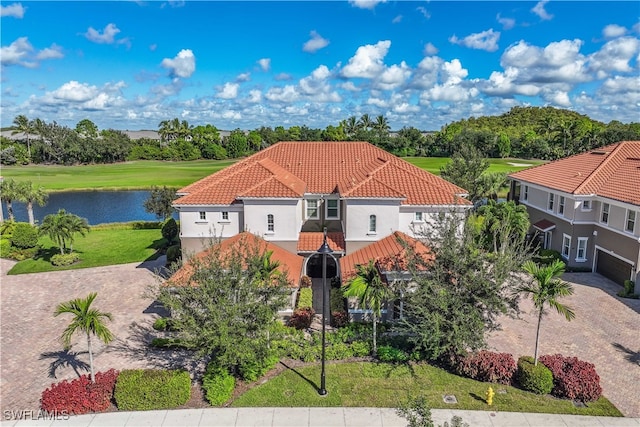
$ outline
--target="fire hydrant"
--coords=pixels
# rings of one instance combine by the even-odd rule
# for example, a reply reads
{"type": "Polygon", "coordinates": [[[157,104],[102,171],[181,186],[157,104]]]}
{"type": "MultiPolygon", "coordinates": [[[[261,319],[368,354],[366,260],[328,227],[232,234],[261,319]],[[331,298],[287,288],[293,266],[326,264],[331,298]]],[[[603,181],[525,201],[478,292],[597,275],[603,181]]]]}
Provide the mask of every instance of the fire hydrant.
{"type": "Polygon", "coordinates": [[[489,406],[491,406],[493,402],[493,398],[495,394],[495,393],[490,385],[486,393],[486,401],[489,406]]]}

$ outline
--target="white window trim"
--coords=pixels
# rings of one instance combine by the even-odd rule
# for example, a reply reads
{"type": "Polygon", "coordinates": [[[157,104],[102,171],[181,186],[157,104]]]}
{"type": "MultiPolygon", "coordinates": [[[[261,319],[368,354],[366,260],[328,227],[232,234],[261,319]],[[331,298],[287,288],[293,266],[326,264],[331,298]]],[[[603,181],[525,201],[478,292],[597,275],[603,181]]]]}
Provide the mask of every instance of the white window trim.
{"type": "Polygon", "coordinates": [[[548,212],[554,212],[555,202],[555,194],[553,193],[549,193],[549,195],[547,199],[547,205],[546,207],[548,212]]]}
{"type": "Polygon", "coordinates": [[[592,208],[593,204],[591,200],[584,200],[580,202],[580,210],[583,212],[588,212],[592,211],[592,208]],[[584,205],[585,202],[588,202],[589,206],[588,208],[585,208],[584,205]]]}
{"type": "Polygon", "coordinates": [[[624,232],[628,234],[634,234],[638,219],[638,214],[636,210],[632,209],[627,209],[625,217],[624,228],[624,232]],[[632,211],[634,214],[633,229],[631,230],[628,229],[629,215],[632,211]]]}
{"type": "Polygon", "coordinates": [[[576,254],[576,258],[575,261],[578,262],[586,262],[587,260],[588,238],[589,237],[578,237],[577,242],[576,254]],[[579,257],[580,246],[581,242],[584,242],[584,246],[583,257],[579,257]]]}
{"type": "Polygon", "coordinates": [[[230,223],[229,214],[229,212],[227,211],[221,211],[220,214],[220,220],[217,222],[222,223],[230,223]],[[226,213],[227,214],[227,218],[224,218],[224,214],[226,213]]]}
{"type": "Polygon", "coordinates": [[[368,230],[367,235],[376,235],[377,233],[377,215],[371,214],[369,217],[368,230]],[[372,217],[374,218],[375,226],[373,230],[372,231],[371,222],[372,217]]]}
{"type": "Polygon", "coordinates": [[[572,237],[569,235],[563,233],[563,236],[561,250],[561,256],[566,259],[569,259],[571,250],[571,243],[572,237]],[[568,250],[566,255],[564,254],[565,244],[565,240],[568,239],[568,250]]]}
{"type": "Polygon", "coordinates": [[[325,199],[325,204],[324,202],[325,208],[325,218],[328,220],[339,220],[340,218],[340,204],[339,199],[325,199]],[[336,207],[337,211],[337,216],[329,216],[329,201],[336,201],[337,203],[336,207]]]}
{"type": "Polygon", "coordinates": [[[320,208],[319,203],[319,199],[305,199],[305,215],[306,219],[312,219],[316,220],[319,219],[319,214],[320,208]],[[314,216],[309,216],[309,202],[311,201],[315,201],[316,205],[315,207],[316,211],[316,215],[314,216]]]}
{"type": "Polygon", "coordinates": [[[611,210],[611,206],[609,203],[603,202],[601,206],[601,210],[600,215],[599,222],[603,224],[609,224],[609,218],[611,210]],[[606,205],[608,208],[606,213],[607,215],[607,220],[605,221],[602,220],[604,213],[605,213],[604,208],[606,205]]]}
{"type": "Polygon", "coordinates": [[[414,218],[413,223],[424,223],[424,213],[421,211],[416,211],[418,212],[414,212],[414,218]],[[421,218],[418,218],[418,214],[419,216],[421,218]]]}
{"type": "Polygon", "coordinates": [[[275,216],[272,214],[268,214],[267,217],[267,228],[265,234],[275,234],[275,216]],[[272,220],[271,225],[274,228],[271,230],[269,230],[270,222],[269,223],[270,216],[272,220]]]}

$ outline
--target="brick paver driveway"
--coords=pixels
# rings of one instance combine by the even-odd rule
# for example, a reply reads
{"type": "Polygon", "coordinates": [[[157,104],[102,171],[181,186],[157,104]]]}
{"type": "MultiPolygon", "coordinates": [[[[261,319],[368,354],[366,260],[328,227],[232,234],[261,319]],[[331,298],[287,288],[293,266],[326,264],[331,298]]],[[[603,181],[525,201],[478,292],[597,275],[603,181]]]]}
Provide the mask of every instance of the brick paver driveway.
{"type": "Polygon", "coordinates": [[[153,304],[153,299],[143,295],[149,285],[158,283],[155,274],[157,263],[129,264],[86,269],[10,276],[5,275],[14,263],[1,259],[0,290],[1,303],[0,310],[0,370],[1,410],[38,410],[41,392],[53,383],[65,379],[71,379],[88,372],[88,361],[86,336],[75,334],[70,352],[65,352],[59,338],[71,319],[71,315],[61,315],[54,318],[53,313],[57,304],[74,298],[85,297],[91,292],[99,294],[92,305],[113,315],[113,321],[107,324],[117,339],[106,347],[94,339],[94,365],[96,370],[151,367],[166,367],[177,366],[186,362],[180,355],[159,351],[153,352],[144,344],[149,342],[152,321],[157,317],[158,308],[153,304]]]}
{"type": "MultiPolygon", "coordinates": [[[[83,364],[87,364],[86,339],[78,335],[70,352],[64,352],[59,337],[69,321],[68,317],[53,318],[52,313],[59,302],[97,292],[96,308],[113,313],[114,320],[109,326],[118,339],[108,346],[96,345],[95,370],[149,367],[174,367],[185,366],[192,371],[196,362],[170,352],[152,352],[148,348],[150,325],[157,314],[152,299],[143,295],[147,286],[156,283],[156,278],[146,266],[131,264],[79,270],[12,276],[5,276],[12,262],[0,260],[2,271],[0,278],[0,343],[1,347],[0,364],[1,410],[21,410],[38,409],[41,392],[53,382],[77,377],[75,369],[84,374],[83,364]]],[[[565,279],[575,284],[575,294],[565,300],[576,312],[576,319],[569,323],[553,311],[543,319],[541,335],[541,354],[561,353],[575,356],[594,363],[600,375],[605,394],[627,416],[640,417],[640,300],[622,300],[613,295],[620,288],[598,274],[565,274],[565,279]]],[[[531,312],[531,302],[523,302],[521,320],[502,319],[503,330],[490,337],[489,343],[495,349],[511,353],[516,356],[533,353],[536,319],[531,312]]]]}
{"type": "MultiPolygon", "coordinates": [[[[576,315],[575,319],[569,322],[552,309],[542,320],[539,351],[541,355],[558,353],[594,363],[600,376],[604,394],[627,416],[640,418],[640,300],[623,299],[614,295],[622,288],[598,274],[586,273],[567,273],[562,278],[574,285],[574,294],[561,301],[573,309],[576,315]]],[[[531,300],[521,302],[521,320],[502,319],[502,330],[493,334],[489,339],[489,345],[496,350],[511,353],[516,358],[522,355],[533,355],[537,320],[531,300]]]]}

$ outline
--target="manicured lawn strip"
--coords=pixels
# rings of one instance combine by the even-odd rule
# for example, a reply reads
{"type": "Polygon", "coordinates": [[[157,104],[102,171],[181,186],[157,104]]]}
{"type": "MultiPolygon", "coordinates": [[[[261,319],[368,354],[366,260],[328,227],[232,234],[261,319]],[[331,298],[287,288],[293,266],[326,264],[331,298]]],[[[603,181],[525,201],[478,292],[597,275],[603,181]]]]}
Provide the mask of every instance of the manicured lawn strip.
{"type": "MultiPolygon", "coordinates": [[[[180,188],[209,175],[238,161],[239,160],[202,160],[186,162],[137,161],[103,165],[59,166],[40,165],[20,166],[3,166],[2,174],[5,179],[12,178],[18,181],[25,181],[29,180],[49,191],[80,190],[96,189],[109,190],[124,190],[147,189],[154,185],[180,188]]],[[[510,163],[535,165],[542,163],[537,161],[514,159],[491,159],[490,172],[510,172],[524,169],[524,167],[510,165],[510,163]]],[[[438,175],[441,167],[448,162],[450,158],[430,158],[408,157],[404,160],[438,175]]]]}
{"type": "Polygon", "coordinates": [[[493,385],[495,393],[493,406],[489,407],[484,400],[489,384],[456,376],[436,367],[426,364],[396,365],[365,362],[328,364],[326,370],[328,395],[324,397],[319,396],[316,388],[319,384],[321,366],[317,365],[287,370],[270,380],[247,391],[231,404],[235,407],[321,407],[343,406],[348,407],[396,407],[407,398],[424,395],[432,408],[472,410],[483,410],[609,416],[623,416],[604,396],[584,408],[576,408],[572,402],[526,392],[510,386],[493,385]],[[454,394],[459,404],[450,405],[443,402],[444,394],[454,394]],[[506,390],[506,395],[498,392],[502,389],[506,390]]]}
{"type": "Polygon", "coordinates": [[[57,246],[46,236],[41,237],[39,242],[46,251],[44,257],[37,259],[29,259],[18,262],[8,273],[9,275],[76,269],[129,263],[145,261],[156,254],[155,246],[162,240],[160,229],[135,230],[130,229],[92,229],[85,237],[77,236],[73,245],[74,251],[79,253],[81,258],[80,262],[69,266],[61,267],[52,266],[49,258],[59,252],[57,246]]]}

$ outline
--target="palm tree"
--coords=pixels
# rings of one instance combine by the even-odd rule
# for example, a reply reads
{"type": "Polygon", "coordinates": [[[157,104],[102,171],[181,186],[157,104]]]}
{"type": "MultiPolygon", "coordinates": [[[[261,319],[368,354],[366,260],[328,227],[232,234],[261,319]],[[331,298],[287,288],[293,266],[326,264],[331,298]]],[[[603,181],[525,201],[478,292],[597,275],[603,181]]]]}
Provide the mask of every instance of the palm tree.
{"type": "Polygon", "coordinates": [[[382,280],[374,261],[371,259],[367,265],[358,265],[356,276],[349,281],[344,291],[343,295],[347,297],[357,297],[361,306],[372,311],[373,333],[373,355],[377,354],[377,320],[381,315],[381,308],[384,302],[391,297],[392,293],[390,289],[382,280]]]}
{"type": "Polygon", "coordinates": [[[376,118],[375,122],[373,123],[373,127],[378,133],[380,138],[382,138],[387,135],[390,129],[390,127],[388,123],[388,120],[382,115],[378,115],[376,118]]]}
{"type": "Polygon", "coordinates": [[[368,114],[363,114],[358,122],[358,125],[365,130],[369,130],[372,128],[373,124],[372,120],[368,114]]]}
{"type": "Polygon", "coordinates": [[[78,331],[86,334],[90,364],[91,380],[95,383],[95,376],[94,372],[91,336],[94,335],[106,344],[110,343],[114,338],[112,333],[104,323],[103,319],[113,320],[111,313],[105,313],[90,307],[98,293],[91,293],[85,298],[77,298],[67,302],[59,304],[54,313],[54,317],[64,313],[72,314],[74,317],[61,336],[65,349],[71,349],[71,337],[78,331]]]}
{"type": "Polygon", "coordinates": [[[535,309],[538,310],[538,321],[536,335],[534,357],[534,364],[537,364],[538,356],[540,326],[542,318],[545,313],[545,306],[553,307],[558,313],[564,315],[568,322],[575,317],[575,313],[567,306],[562,304],[557,300],[561,297],[572,295],[574,291],[572,285],[564,281],[559,277],[565,272],[565,266],[563,262],[559,260],[555,260],[552,264],[545,266],[541,266],[531,261],[524,262],[523,269],[533,277],[533,282],[528,284],[524,284],[518,287],[517,291],[531,297],[533,301],[535,309]]]}
{"type": "Polygon", "coordinates": [[[28,153],[29,162],[31,162],[30,134],[33,130],[33,123],[29,121],[25,115],[19,115],[15,117],[13,123],[16,128],[11,134],[23,133],[26,137],[28,153]]]}
{"type": "Polygon", "coordinates": [[[19,200],[26,203],[27,207],[29,222],[31,225],[35,225],[35,222],[33,208],[33,204],[36,203],[40,206],[44,206],[47,202],[48,198],[48,194],[43,187],[34,187],[32,181],[27,181],[19,184],[19,200]]]}
{"type": "Polygon", "coordinates": [[[15,217],[14,216],[13,208],[12,204],[13,200],[18,200],[20,196],[19,189],[20,185],[12,179],[8,179],[0,183],[0,200],[6,203],[7,207],[7,211],[10,221],[14,221],[15,217]]]}
{"type": "Polygon", "coordinates": [[[76,215],[72,214],[68,214],[67,220],[67,224],[69,235],[70,252],[73,252],[73,244],[75,240],[75,235],[80,234],[83,238],[90,231],[90,227],[86,218],[82,218],[76,215]]]}
{"type": "Polygon", "coordinates": [[[72,245],[76,234],[86,235],[90,228],[85,218],[81,218],[76,215],[67,212],[62,208],[55,214],[50,214],[45,216],[40,227],[40,233],[48,235],[52,240],[58,244],[61,254],[65,253],[68,241],[72,245]]]}

